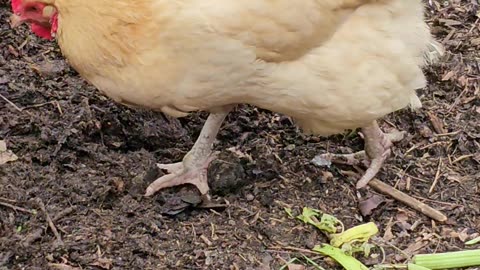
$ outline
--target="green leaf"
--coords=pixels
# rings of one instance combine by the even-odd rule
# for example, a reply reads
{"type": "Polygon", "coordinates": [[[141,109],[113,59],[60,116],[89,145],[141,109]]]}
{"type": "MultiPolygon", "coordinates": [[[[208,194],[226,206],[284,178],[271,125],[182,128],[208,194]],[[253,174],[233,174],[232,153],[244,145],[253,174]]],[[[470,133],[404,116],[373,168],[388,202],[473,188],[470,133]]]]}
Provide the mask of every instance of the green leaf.
{"type": "Polygon", "coordinates": [[[331,215],[326,214],[322,214],[320,210],[304,207],[301,215],[298,215],[297,218],[305,223],[312,225],[316,227],[320,230],[329,233],[335,233],[337,229],[336,226],[342,223],[338,219],[331,215]],[[322,215],[320,221],[318,221],[318,216],[322,215]]]}
{"type": "Polygon", "coordinates": [[[315,246],[313,250],[323,255],[328,256],[332,258],[345,268],[347,270],[368,270],[368,268],[363,264],[359,261],[353,257],[346,254],[341,250],[340,249],[327,244],[325,244],[321,247],[319,246],[315,246]]]}
{"type": "Polygon", "coordinates": [[[294,218],[293,214],[292,213],[292,209],[290,208],[284,208],[284,210],[290,218],[294,218]]]}
{"type": "Polygon", "coordinates": [[[373,236],[378,233],[378,227],[372,222],[367,223],[359,225],[349,229],[341,233],[337,234],[332,234],[330,244],[335,247],[339,247],[346,243],[350,243],[354,241],[365,242],[369,240],[373,236]]]}
{"type": "Polygon", "coordinates": [[[410,263],[407,265],[407,269],[410,270],[430,270],[432,269],[428,268],[414,264],[410,263]]]}
{"type": "Polygon", "coordinates": [[[478,238],[475,238],[466,242],[465,245],[474,245],[480,243],[480,237],[476,237],[478,238]]]}

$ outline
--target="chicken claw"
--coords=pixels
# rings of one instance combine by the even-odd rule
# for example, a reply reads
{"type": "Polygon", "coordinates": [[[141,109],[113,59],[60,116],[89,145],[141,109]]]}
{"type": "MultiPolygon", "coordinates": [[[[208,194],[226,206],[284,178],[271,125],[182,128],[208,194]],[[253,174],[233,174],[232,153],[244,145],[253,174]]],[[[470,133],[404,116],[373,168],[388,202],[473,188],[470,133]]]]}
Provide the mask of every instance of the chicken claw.
{"type": "Polygon", "coordinates": [[[211,113],[207,119],[196,142],[190,151],[185,156],[181,162],[170,164],[158,164],[157,166],[161,169],[167,170],[169,174],[162,176],[150,184],[146,190],[145,196],[150,196],[162,189],[184,184],[191,184],[195,185],[203,196],[208,196],[209,189],[207,176],[208,166],[216,158],[216,154],[211,152],[217,134],[224,120],[231,108],[229,107],[219,112],[211,113]]]}
{"type": "Polygon", "coordinates": [[[187,165],[181,162],[170,164],[157,164],[158,167],[165,170],[169,173],[157,179],[148,186],[146,190],[145,196],[150,196],[164,188],[185,184],[190,184],[195,185],[202,195],[208,194],[209,188],[207,174],[209,165],[216,157],[216,153],[212,153],[203,160],[195,161],[187,165]]]}
{"type": "Polygon", "coordinates": [[[394,142],[397,142],[402,140],[405,134],[405,132],[396,131],[391,133],[385,133],[379,128],[378,124],[375,120],[371,125],[362,128],[362,132],[365,142],[365,150],[350,154],[335,154],[327,153],[319,156],[319,157],[334,163],[352,165],[356,165],[364,163],[368,168],[356,185],[357,189],[365,187],[371,179],[373,179],[380,170],[384,162],[389,156],[391,153],[391,148],[394,142]]]}

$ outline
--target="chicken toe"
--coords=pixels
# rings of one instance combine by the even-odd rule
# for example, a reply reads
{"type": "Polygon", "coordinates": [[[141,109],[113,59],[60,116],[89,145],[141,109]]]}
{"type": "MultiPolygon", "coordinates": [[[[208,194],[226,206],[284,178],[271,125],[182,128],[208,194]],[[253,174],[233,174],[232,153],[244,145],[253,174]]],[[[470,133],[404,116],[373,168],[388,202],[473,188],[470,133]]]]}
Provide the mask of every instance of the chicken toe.
{"type": "Polygon", "coordinates": [[[367,170],[361,178],[356,185],[357,189],[365,187],[371,179],[373,179],[380,170],[385,160],[390,156],[391,152],[391,148],[394,142],[397,142],[403,139],[405,132],[396,131],[391,133],[385,133],[381,130],[376,121],[374,121],[371,125],[362,128],[362,132],[364,136],[365,144],[365,150],[367,157],[371,160],[367,170]]]}
{"type": "Polygon", "coordinates": [[[169,174],[162,176],[150,184],[146,190],[145,196],[150,196],[162,189],[184,184],[192,184],[197,187],[201,194],[208,197],[209,188],[207,178],[207,172],[209,164],[215,159],[216,155],[212,151],[213,144],[220,127],[231,108],[229,107],[219,112],[210,114],[205,123],[197,140],[192,148],[185,156],[181,162],[170,164],[158,164],[157,166],[161,169],[166,170],[169,174]]]}
{"type": "Polygon", "coordinates": [[[357,189],[365,187],[371,179],[373,179],[380,170],[385,160],[390,156],[393,143],[402,140],[404,136],[404,132],[397,131],[390,133],[385,133],[379,128],[378,124],[375,120],[372,124],[362,128],[362,132],[365,142],[365,150],[350,154],[335,154],[327,153],[319,156],[322,158],[334,163],[350,165],[358,165],[363,163],[368,168],[356,185],[357,189]]]}
{"type": "Polygon", "coordinates": [[[190,184],[195,185],[202,195],[208,196],[209,189],[207,175],[209,164],[217,157],[214,153],[201,159],[194,160],[193,162],[184,162],[186,161],[170,164],[156,164],[161,169],[165,169],[169,173],[157,179],[148,186],[146,190],[145,196],[150,196],[162,189],[184,184],[190,184]]]}

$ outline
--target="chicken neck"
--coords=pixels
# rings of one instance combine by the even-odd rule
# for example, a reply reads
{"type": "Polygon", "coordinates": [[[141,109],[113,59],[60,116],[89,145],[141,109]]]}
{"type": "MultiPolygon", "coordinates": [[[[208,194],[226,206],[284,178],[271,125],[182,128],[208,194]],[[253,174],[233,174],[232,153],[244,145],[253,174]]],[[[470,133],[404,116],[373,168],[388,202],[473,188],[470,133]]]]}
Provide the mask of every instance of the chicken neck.
{"type": "Polygon", "coordinates": [[[225,118],[231,110],[231,107],[226,107],[221,110],[210,114],[207,119],[192,149],[186,154],[181,162],[170,164],[156,164],[161,169],[165,170],[169,173],[152,182],[147,188],[144,196],[150,196],[162,189],[184,184],[191,184],[196,186],[202,195],[209,199],[209,189],[207,175],[209,164],[216,158],[216,154],[212,152],[213,144],[220,128],[225,118]]]}

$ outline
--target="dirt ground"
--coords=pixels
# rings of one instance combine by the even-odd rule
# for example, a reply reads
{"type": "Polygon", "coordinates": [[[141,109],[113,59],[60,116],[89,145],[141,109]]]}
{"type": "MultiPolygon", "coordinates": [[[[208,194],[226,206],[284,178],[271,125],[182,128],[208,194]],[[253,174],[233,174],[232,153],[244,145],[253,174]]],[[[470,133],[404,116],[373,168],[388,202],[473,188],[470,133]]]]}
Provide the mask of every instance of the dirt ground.
{"type": "MultiPolygon", "coordinates": [[[[450,221],[440,224],[389,198],[383,197],[384,202],[369,216],[361,216],[358,202],[377,193],[370,189],[355,191],[356,169],[348,166],[316,167],[309,161],[317,154],[326,152],[361,150],[364,142],[355,134],[324,138],[302,135],[287,117],[243,105],[229,116],[221,131],[215,149],[221,152],[219,160],[212,165],[209,175],[217,202],[228,201],[229,207],[194,208],[199,198],[192,187],[182,187],[165,190],[150,198],[142,197],[145,187],[162,172],[156,169],[155,162],[178,162],[189,149],[200,132],[206,113],[199,113],[180,120],[168,118],[159,113],[130,109],[113,103],[84,82],[63,60],[55,43],[41,40],[27,33],[26,27],[14,31],[8,26],[9,2],[0,1],[0,114],[0,138],[19,159],[0,166],[0,269],[278,269],[291,258],[308,256],[327,269],[341,269],[322,257],[289,249],[293,247],[307,249],[328,240],[312,228],[288,217],[283,209],[290,206],[296,215],[305,206],[317,208],[342,220],[349,227],[374,220],[380,230],[377,240],[385,250],[385,263],[400,263],[413,254],[460,250],[466,248],[464,242],[480,234],[480,87],[480,38],[478,1],[434,1],[428,5],[428,21],[435,35],[447,49],[446,57],[438,64],[426,70],[430,85],[419,93],[424,106],[419,112],[401,111],[388,116],[381,124],[384,129],[395,128],[409,132],[407,138],[395,145],[393,154],[377,177],[383,181],[445,213],[450,221]],[[47,224],[50,218],[56,232],[47,224]]],[[[376,259],[359,258],[367,264],[379,263],[381,256],[376,259]]]]}

